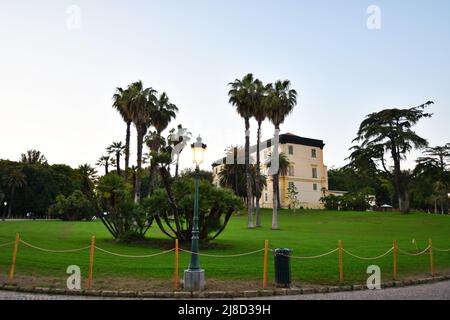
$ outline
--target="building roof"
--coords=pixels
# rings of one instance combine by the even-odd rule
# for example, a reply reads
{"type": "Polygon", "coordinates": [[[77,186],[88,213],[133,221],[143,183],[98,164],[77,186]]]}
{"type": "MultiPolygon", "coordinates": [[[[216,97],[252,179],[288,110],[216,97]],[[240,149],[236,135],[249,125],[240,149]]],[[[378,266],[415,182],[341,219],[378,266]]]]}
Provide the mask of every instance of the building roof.
{"type": "MultiPolygon", "coordinates": [[[[280,137],[280,144],[294,144],[308,146],[316,147],[322,149],[323,149],[325,145],[323,141],[324,140],[322,140],[307,138],[295,135],[291,133],[287,133],[285,134],[281,134],[280,137]]],[[[270,140],[268,140],[268,146],[270,146],[270,140]]]]}
{"type": "MultiPolygon", "coordinates": [[[[323,140],[314,139],[302,137],[291,133],[287,133],[279,135],[279,142],[281,145],[286,144],[293,144],[307,146],[315,147],[323,149],[325,145],[323,140]]],[[[270,139],[261,143],[267,147],[261,148],[260,151],[261,151],[272,146],[272,141],[270,139]]],[[[213,163],[213,167],[218,165],[219,162],[223,161],[227,158],[223,158],[213,163]]],[[[255,153],[251,151],[256,149],[256,145],[250,147],[250,153],[255,153]]]]}

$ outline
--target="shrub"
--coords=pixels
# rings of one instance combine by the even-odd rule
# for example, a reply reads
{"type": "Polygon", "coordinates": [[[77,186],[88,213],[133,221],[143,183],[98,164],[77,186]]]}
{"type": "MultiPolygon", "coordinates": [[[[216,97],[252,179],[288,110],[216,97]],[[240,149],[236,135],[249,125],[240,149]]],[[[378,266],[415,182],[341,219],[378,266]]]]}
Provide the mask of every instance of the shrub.
{"type": "Polygon", "coordinates": [[[100,216],[102,222],[115,239],[126,240],[139,239],[143,239],[146,233],[152,224],[153,219],[144,209],[141,205],[134,203],[132,192],[128,188],[128,186],[125,182],[124,178],[114,173],[105,176],[99,179],[97,189],[97,193],[99,202],[99,206],[103,213],[100,216]]]}
{"type": "Polygon", "coordinates": [[[57,196],[56,203],[51,206],[48,211],[50,215],[61,218],[63,220],[69,221],[73,221],[85,219],[89,219],[97,213],[97,209],[94,203],[84,195],[81,191],[78,190],[73,192],[70,196],[66,197],[62,195],[57,196]]]}
{"type": "Polygon", "coordinates": [[[327,196],[322,197],[321,200],[327,210],[335,210],[358,211],[364,211],[370,208],[369,198],[367,193],[363,192],[357,192],[353,193],[348,193],[342,196],[336,196],[331,194],[327,196]]]}
{"type": "MultiPolygon", "coordinates": [[[[159,189],[150,197],[144,199],[143,204],[146,209],[154,218],[162,232],[171,238],[177,238],[181,241],[190,241],[193,220],[194,206],[194,179],[187,177],[182,177],[173,180],[168,184],[166,189],[159,189]]],[[[234,195],[233,191],[223,188],[219,189],[206,180],[200,180],[199,216],[200,240],[209,241],[217,238],[226,227],[233,213],[241,209],[242,205],[242,201],[234,195]]]]}

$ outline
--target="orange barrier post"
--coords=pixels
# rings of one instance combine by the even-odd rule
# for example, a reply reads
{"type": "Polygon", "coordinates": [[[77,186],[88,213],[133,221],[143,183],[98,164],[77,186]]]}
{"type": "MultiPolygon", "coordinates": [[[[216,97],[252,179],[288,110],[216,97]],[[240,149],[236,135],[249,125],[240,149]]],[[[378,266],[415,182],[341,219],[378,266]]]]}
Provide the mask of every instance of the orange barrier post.
{"type": "Polygon", "coordinates": [[[268,240],[265,240],[264,256],[264,260],[263,277],[263,288],[266,289],[267,283],[267,268],[268,250],[268,240]]]}
{"type": "Polygon", "coordinates": [[[431,275],[434,276],[435,270],[434,266],[433,253],[433,246],[432,239],[429,239],[429,243],[430,249],[429,248],[430,260],[430,265],[431,275]]]}
{"type": "Polygon", "coordinates": [[[92,287],[92,283],[93,267],[94,259],[95,241],[95,236],[92,236],[91,244],[90,257],[89,273],[88,280],[88,289],[91,289],[92,287]]]}
{"type": "Polygon", "coordinates": [[[340,239],[338,243],[339,259],[339,266],[340,280],[340,284],[343,284],[344,279],[343,270],[343,261],[342,246],[342,242],[340,239]]]}
{"type": "Polygon", "coordinates": [[[178,239],[175,239],[175,262],[174,281],[174,289],[178,289],[179,284],[179,280],[178,276],[179,272],[179,243],[178,239]]]}
{"type": "Polygon", "coordinates": [[[394,240],[393,245],[393,257],[394,261],[393,270],[393,279],[396,280],[397,278],[397,246],[397,242],[398,241],[394,240]]]}
{"type": "Polygon", "coordinates": [[[14,277],[15,267],[16,260],[18,248],[20,240],[20,237],[18,233],[16,233],[16,237],[15,239],[13,252],[12,263],[9,276],[9,281],[13,281],[14,277]]]}

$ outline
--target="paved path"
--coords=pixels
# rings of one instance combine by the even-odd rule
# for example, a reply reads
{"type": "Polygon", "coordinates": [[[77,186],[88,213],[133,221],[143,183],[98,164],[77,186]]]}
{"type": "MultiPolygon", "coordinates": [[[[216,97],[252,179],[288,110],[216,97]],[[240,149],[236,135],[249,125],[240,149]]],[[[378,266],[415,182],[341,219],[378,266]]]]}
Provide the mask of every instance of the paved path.
{"type": "MultiPolygon", "coordinates": [[[[357,291],[343,292],[324,294],[300,295],[296,296],[280,296],[260,298],[266,300],[450,300],[450,281],[399,288],[394,288],[376,291],[357,291]]],[[[0,291],[0,300],[87,300],[110,299],[112,298],[90,297],[68,296],[33,294],[4,291],[0,291]]]]}
{"type": "MultiPolygon", "coordinates": [[[[284,297],[284,299],[293,300],[450,300],[450,281],[442,282],[415,286],[411,286],[399,288],[393,288],[382,290],[368,291],[370,290],[331,293],[325,294],[319,294],[284,297]]],[[[276,300],[280,299],[283,300],[283,297],[275,296],[277,297],[270,297],[269,300],[276,300]]]]}

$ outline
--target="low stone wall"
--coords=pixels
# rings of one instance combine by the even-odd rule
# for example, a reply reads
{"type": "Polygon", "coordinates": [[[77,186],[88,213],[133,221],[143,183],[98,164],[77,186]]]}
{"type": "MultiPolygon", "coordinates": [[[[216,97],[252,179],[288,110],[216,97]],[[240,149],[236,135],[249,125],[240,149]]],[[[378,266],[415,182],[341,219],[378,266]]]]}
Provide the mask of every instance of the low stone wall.
{"type": "MultiPolygon", "coordinates": [[[[252,298],[274,296],[281,296],[300,295],[351,291],[368,290],[366,286],[362,285],[357,285],[335,286],[316,288],[294,288],[286,289],[264,290],[234,291],[216,291],[194,292],[186,292],[182,291],[178,292],[128,291],[100,290],[71,290],[47,288],[38,287],[32,288],[21,287],[11,284],[0,284],[0,290],[42,294],[61,295],[90,296],[94,297],[135,298],[186,299],[193,299],[197,298],[204,299],[219,299],[242,298],[252,298]]],[[[450,274],[441,276],[408,280],[386,282],[382,284],[382,288],[389,288],[411,286],[450,280],[450,274]]]]}

